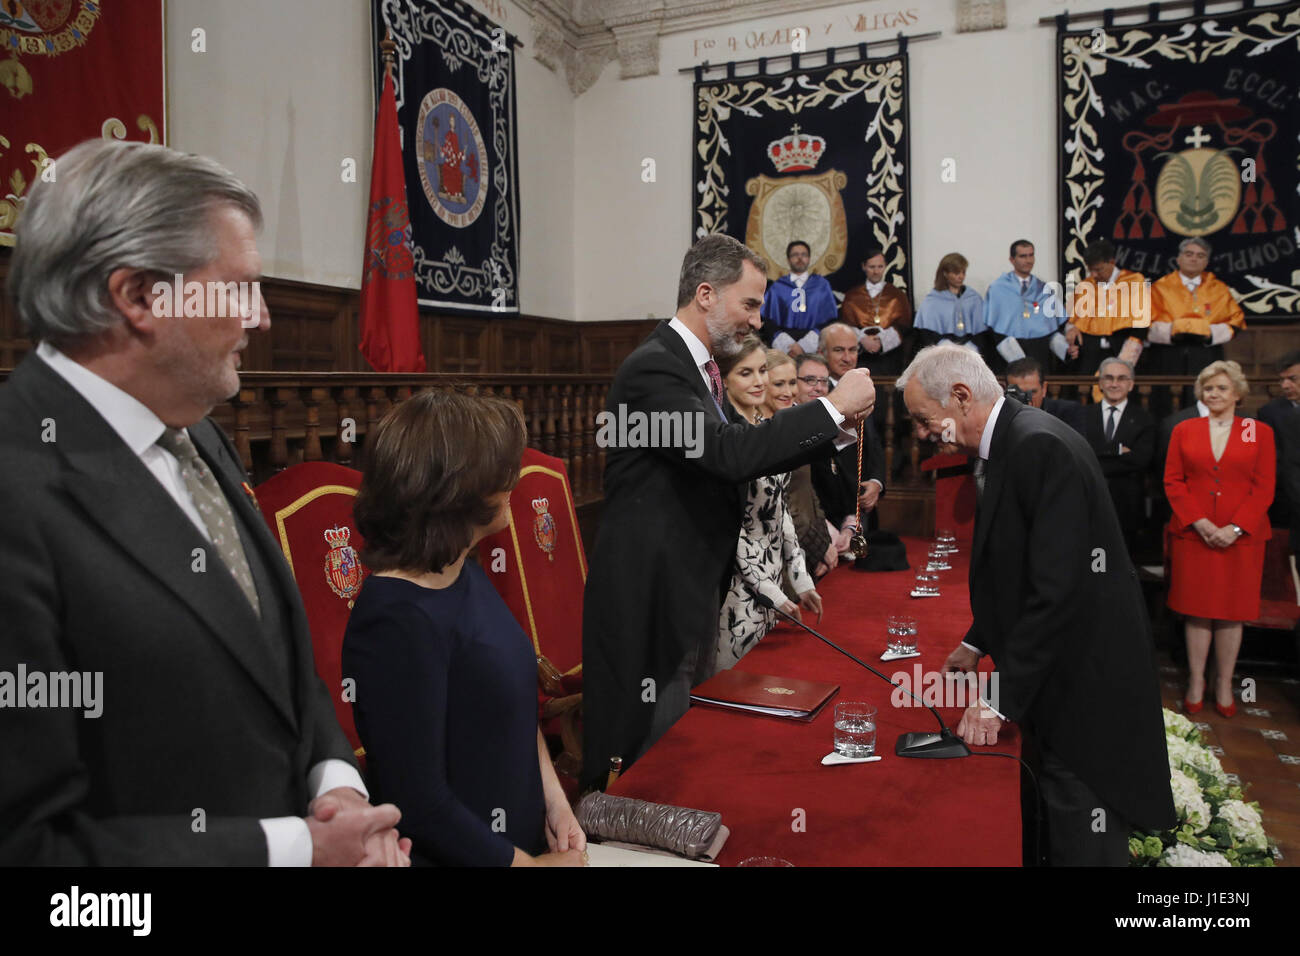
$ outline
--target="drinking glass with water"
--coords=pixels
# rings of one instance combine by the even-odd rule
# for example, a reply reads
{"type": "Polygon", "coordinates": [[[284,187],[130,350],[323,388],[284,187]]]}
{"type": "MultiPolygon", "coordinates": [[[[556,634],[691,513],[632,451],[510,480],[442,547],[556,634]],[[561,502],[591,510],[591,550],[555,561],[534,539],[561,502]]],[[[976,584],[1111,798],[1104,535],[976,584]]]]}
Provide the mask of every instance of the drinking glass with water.
{"type": "Polygon", "coordinates": [[[913,654],[917,648],[917,623],[915,619],[905,615],[889,615],[887,626],[888,641],[887,648],[889,652],[897,654],[913,654]]]}
{"type": "Polygon", "coordinates": [[[834,721],[834,750],[839,755],[852,758],[868,757],[874,755],[876,740],[876,707],[866,702],[843,701],[835,704],[834,721]]]}

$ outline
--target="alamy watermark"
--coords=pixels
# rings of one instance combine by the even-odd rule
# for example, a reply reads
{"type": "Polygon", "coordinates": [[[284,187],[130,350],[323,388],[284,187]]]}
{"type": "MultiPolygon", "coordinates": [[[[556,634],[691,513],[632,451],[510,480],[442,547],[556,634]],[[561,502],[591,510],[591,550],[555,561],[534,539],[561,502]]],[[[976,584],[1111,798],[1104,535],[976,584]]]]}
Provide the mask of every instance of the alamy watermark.
{"type": "Polygon", "coordinates": [[[24,663],[19,663],[15,672],[0,670],[0,708],[57,708],[82,709],[85,717],[91,719],[100,718],[103,708],[103,672],[62,672],[29,671],[24,663]]]}
{"type": "Polygon", "coordinates": [[[200,282],[193,280],[186,282],[181,274],[175,274],[172,282],[158,281],[151,287],[155,298],[152,305],[153,314],[158,317],[199,317],[220,318],[238,316],[244,328],[256,328],[261,322],[261,301],[260,281],[244,282],[200,282]]]}
{"type": "Polygon", "coordinates": [[[998,672],[956,672],[922,671],[921,664],[913,664],[912,672],[898,671],[890,676],[896,686],[890,697],[892,707],[932,706],[937,707],[968,708],[982,700],[994,710],[998,709],[998,672]],[[910,694],[920,697],[919,704],[910,694]]]}
{"type": "Polygon", "coordinates": [[[616,411],[602,411],[596,415],[597,432],[595,438],[597,446],[603,448],[684,448],[686,458],[700,458],[703,452],[703,437],[705,426],[704,412],[657,411],[651,412],[629,410],[625,404],[619,404],[616,411]]]}

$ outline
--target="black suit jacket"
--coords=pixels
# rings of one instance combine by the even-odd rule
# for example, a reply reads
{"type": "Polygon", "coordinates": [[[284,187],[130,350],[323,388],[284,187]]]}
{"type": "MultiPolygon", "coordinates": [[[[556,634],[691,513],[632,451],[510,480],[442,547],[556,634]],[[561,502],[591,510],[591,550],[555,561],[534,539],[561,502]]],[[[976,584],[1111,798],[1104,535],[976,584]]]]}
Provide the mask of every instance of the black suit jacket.
{"type": "Polygon", "coordinates": [[[724,399],[727,422],[722,420],[683,339],[664,321],[621,365],[608,394],[608,411],[681,413],[703,422],[702,455],[688,458],[682,448],[608,448],[606,455],[603,508],[584,596],[583,651],[584,677],[584,783],[603,781],[611,755],[633,760],[648,737],[660,688],[666,687],[691,649],[706,649],[716,642],[721,597],[729,582],[742,520],[748,479],[783,472],[829,452],[838,429],[821,401],[791,408],[754,427],[744,422],[724,399]]]}
{"type": "Polygon", "coordinates": [[[1043,405],[1043,410],[1066,423],[1081,435],[1086,435],[1086,420],[1085,407],[1077,402],[1045,397],[1043,405]]]}
{"type": "Polygon", "coordinates": [[[999,679],[996,708],[1031,734],[1132,825],[1164,830],[1174,824],[1158,679],[1145,603],[1099,466],[1087,443],[1068,426],[1042,411],[1008,400],[1003,404],[992,435],[984,492],[978,503],[970,569],[970,590],[973,621],[966,641],[992,655],[999,679]]]}
{"type": "Polygon", "coordinates": [[[1274,525],[1289,526],[1292,522],[1292,506],[1290,502],[1294,500],[1300,505],[1300,499],[1290,498],[1292,490],[1289,486],[1283,471],[1287,454],[1286,443],[1293,429],[1282,426],[1296,409],[1285,397],[1279,396],[1261,406],[1256,417],[1272,428],[1275,436],[1277,456],[1276,494],[1269,511],[1270,519],[1274,525]]]}
{"type": "Polygon", "coordinates": [[[1289,541],[1292,552],[1300,556],[1300,408],[1290,408],[1274,416],[1273,428],[1278,449],[1278,498],[1283,498],[1285,523],[1289,529],[1289,541]]]}
{"type": "MultiPolygon", "coordinates": [[[[812,463],[811,470],[813,486],[826,516],[838,529],[846,517],[855,513],[857,497],[857,460],[858,448],[856,443],[812,463]]],[[[883,496],[885,483],[885,459],[883,447],[869,417],[861,429],[863,444],[862,476],[864,481],[873,477],[881,483],[883,496]]]]}
{"type": "Polygon", "coordinates": [[[1117,422],[1114,437],[1108,442],[1105,437],[1106,402],[1089,405],[1086,409],[1086,436],[1097,457],[1103,472],[1108,480],[1122,478],[1141,482],[1151,465],[1155,454],[1156,434],[1155,422],[1151,415],[1131,398],[1117,422]],[[1121,444],[1129,450],[1122,454],[1118,451],[1121,444]]]}
{"type": "Polygon", "coordinates": [[[190,436],[218,479],[269,574],[255,581],[263,604],[272,599],[290,626],[273,652],[258,618],[210,545],[162,486],[98,413],[44,361],[32,354],[0,390],[0,602],[0,670],[103,672],[103,710],[95,720],[67,708],[0,710],[0,863],[102,865],[267,864],[267,844],[258,819],[306,814],[308,770],[324,758],[354,761],[325,689],[315,674],[305,613],[279,548],[240,486],[245,478],[231,443],[210,419],[190,427],[190,436]],[[195,548],[206,553],[206,572],[195,571],[195,548]]]}

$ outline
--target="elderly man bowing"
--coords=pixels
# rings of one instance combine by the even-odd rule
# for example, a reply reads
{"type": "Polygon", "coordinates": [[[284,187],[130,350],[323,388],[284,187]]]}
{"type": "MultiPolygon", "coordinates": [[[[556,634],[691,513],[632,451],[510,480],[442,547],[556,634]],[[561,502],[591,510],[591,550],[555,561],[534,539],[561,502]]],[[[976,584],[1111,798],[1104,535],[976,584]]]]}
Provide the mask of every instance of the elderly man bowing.
{"type": "Polygon", "coordinates": [[[985,652],[996,662],[996,698],[967,708],[957,731],[970,745],[993,745],[1004,721],[1016,721],[1024,732],[1029,758],[1037,761],[1053,865],[1126,865],[1131,828],[1165,829],[1174,824],[1158,684],[1145,605],[1100,468],[1083,436],[1047,413],[1005,399],[995,377],[978,355],[960,346],[943,344],[921,350],[898,381],[920,437],[937,440],[943,452],[976,456],[977,512],[969,578],[973,621],[965,640],[948,658],[947,670],[971,671],[985,652]]]}

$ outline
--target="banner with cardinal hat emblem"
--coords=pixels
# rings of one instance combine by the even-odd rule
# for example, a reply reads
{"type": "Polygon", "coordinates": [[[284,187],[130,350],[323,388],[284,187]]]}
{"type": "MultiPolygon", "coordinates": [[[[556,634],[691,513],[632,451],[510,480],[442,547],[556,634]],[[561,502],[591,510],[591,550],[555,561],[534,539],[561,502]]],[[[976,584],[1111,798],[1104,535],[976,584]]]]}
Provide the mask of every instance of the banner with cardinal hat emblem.
{"type": "Polygon", "coordinates": [[[1227,284],[1249,317],[1293,318],[1300,314],[1300,98],[1297,94],[1296,63],[1300,61],[1300,2],[1142,24],[1070,29],[1065,17],[1058,18],[1061,265],[1064,274],[1081,270],[1086,244],[1103,238],[1116,245],[1118,265],[1155,279],[1174,270],[1180,241],[1189,237],[1203,237],[1212,247],[1209,270],[1227,284]]]}

